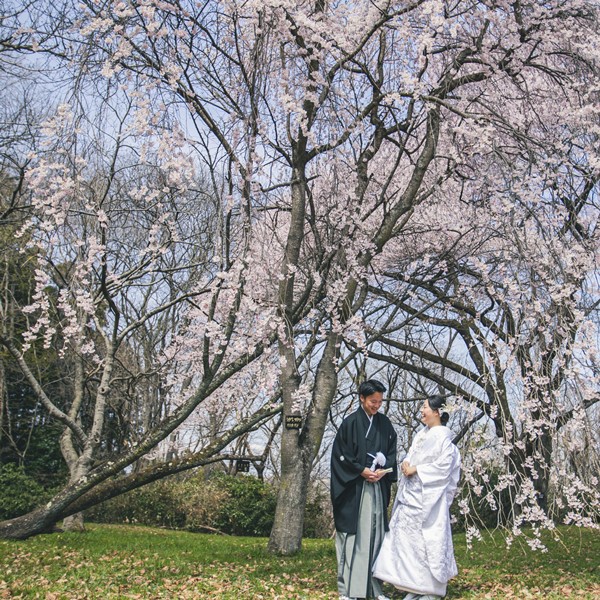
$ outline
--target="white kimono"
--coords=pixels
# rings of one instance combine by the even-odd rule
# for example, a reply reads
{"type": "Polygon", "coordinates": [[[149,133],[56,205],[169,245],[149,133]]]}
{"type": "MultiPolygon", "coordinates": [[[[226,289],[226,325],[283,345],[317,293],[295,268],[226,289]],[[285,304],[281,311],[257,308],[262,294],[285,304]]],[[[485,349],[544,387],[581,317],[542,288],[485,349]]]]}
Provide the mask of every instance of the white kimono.
{"type": "Polygon", "coordinates": [[[409,477],[401,477],[390,522],[390,530],[386,535],[373,569],[374,576],[399,588],[415,594],[445,596],[448,581],[458,573],[454,556],[451,532],[449,509],[457,489],[460,472],[460,456],[458,450],[451,440],[452,432],[445,425],[430,428],[426,427],[417,434],[406,457],[410,464],[417,467],[417,473],[409,477]]]}

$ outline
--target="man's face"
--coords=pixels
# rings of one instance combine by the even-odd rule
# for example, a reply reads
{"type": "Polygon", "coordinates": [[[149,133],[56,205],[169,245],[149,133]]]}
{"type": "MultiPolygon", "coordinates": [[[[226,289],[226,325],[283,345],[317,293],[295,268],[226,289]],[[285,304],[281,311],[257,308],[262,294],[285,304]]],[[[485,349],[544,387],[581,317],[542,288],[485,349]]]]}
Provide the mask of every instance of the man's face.
{"type": "Polygon", "coordinates": [[[360,401],[367,415],[372,416],[377,413],[382,404],[383,398],[383,394],[380,392],[376,392],[368,396],[360,396],[360,401]]]}

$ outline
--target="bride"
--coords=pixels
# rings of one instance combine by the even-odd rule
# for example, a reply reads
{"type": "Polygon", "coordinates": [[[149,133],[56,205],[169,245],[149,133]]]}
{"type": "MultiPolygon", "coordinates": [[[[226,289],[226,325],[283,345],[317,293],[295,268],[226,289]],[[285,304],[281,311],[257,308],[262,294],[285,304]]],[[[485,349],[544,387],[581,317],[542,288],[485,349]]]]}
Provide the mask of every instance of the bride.
{"type": "Polygon", "coordinates": [[[424,402],[421,412],[421,420],[427,426],[418,432],[401,467],[403,475],[399,483],[388,532],[385,536],[380,552],[373,568],[373,576],[409,593],[403,600],[430,599],[442,598],[446,593],[447,581],[457,574],[451,534],[449,508],[455,495],[460,474],[460,456],[457,448],[452,442],[452,434],[446,426],[449,416],[444,410],[444,397],[433,396],[424,402]]]}

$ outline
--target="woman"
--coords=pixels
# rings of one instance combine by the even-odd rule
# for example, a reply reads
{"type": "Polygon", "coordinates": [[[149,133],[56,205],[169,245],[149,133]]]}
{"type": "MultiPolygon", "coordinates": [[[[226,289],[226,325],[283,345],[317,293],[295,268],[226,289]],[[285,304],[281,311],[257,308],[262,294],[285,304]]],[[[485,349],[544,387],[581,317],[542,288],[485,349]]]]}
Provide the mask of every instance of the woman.
{"type": "Polygon", "coordinates": [[[455,495],[460,474],[460,454],[451,440],[452,435],[445,425],[448,420],[448,413],[443,412],[444,400],[443,396],[433,396],[424,402],[421,412],[421,420],[427,426],[418,432],[401,467],[404,476],[400,480],[389,527],[373,569],[373,576],[409,593],[404,600],[429,599],[441,598],[446,594],[447,581],[457,574],[451,535],[449,508],[455,495]]]}

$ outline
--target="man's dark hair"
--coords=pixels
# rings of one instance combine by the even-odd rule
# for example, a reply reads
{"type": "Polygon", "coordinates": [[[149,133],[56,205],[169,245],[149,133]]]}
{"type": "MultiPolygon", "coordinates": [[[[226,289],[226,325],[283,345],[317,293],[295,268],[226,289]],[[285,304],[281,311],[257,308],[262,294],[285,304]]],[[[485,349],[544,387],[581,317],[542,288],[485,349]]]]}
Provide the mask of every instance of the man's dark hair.
{"type": "Polygon", "coordinates": [[[366,397],[378,392],[382,394],[386,392],[386,387],[380,382],[374,379],[370,379],[363,382],[359,387],[358,392],[359,396],[366,397]]]}

